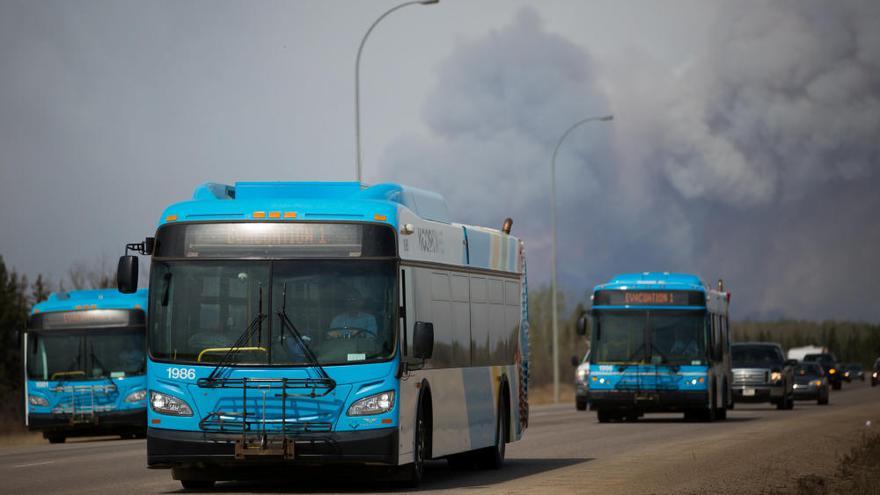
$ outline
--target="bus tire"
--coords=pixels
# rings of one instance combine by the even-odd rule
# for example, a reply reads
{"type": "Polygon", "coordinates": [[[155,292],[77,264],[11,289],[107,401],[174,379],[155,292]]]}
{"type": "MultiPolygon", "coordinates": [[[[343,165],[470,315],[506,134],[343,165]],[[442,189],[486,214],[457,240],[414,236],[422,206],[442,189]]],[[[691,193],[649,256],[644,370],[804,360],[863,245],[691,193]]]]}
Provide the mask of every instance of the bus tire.
{"type": "Polygon", "coordinates": [[[507,438],[508,418],[507,409],[508,411],[507,393],[503,391],[499,401],[495,432],[495,444],[491,447],[485,448],[478,451],[479,459],[479,464],[482,468],[496,470],[502,467],[505,459],[507,438]]]}
{"type": "Polygon", "coordinates": [[[604,409],[598,409],[597,412],[597,419],[599,423],[606,423],[610,422],[611,418],[611,413],[608,411],[604,409]]]}
{"type": "Polygon", "coordinates": [[[47,435],[46,437],[50,444],[60,444],[65,443],[66,439],[65,435],[53,434],[51,435],[47,435]]]}
{"type": "MultiPolygon", "coordinates": [[[[428,457],[430,450],[430,440],[431,416],[430,396],[429,392],[422,392],[417,411],[414,433],[413,456],[413,462],[403,466],[400,469],[400,478],[403,485],[412,488],[417,487],[423,479],[425,461],[428,457]]],[[[428,387],[423,383],[422,391],[428,387]]]]}
{"type": "Polygon", "coordinates": [[[725,383],[722,389],[722,399],[720,407],[716,409],[715,417],[719,420],[727,420],[727,415],[728,393],[726,383],[725,383]]]}
{"type": "Polygon", "coordinates": [[[586,398],[580,399],[582,398],[576,398],[576,410],[581,411],[583,411],[587,409],[587,403],[586,398]]]}
{"type": "Polygon", "coordinates": [[[184,490],[212,490],[216,482],[212,480],[179,480],[184,490]]]}

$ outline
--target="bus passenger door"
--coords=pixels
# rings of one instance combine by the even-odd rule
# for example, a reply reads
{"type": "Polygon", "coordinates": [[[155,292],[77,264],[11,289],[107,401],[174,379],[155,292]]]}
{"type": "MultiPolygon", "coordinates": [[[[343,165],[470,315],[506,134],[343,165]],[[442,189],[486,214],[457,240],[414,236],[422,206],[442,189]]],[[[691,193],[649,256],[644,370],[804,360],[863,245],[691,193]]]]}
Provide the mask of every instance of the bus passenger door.
{"type": "MultiPolygon", "coordinates": [[[[416,387],[417,379],[413,376],[413,372],[401,374],[399,383],[398,414],[399,443],[398,452],[398,464],[404,464],[412,462],[413,445],[413,432],[419,391],[416,387]]],[[[399,281],[399,350],[399,357],[402,366],[412,355],[412,336],[414,323],[417,315],[415,300],[414,274],[415,269],[411,267],[401,267],[399,281]]]]}

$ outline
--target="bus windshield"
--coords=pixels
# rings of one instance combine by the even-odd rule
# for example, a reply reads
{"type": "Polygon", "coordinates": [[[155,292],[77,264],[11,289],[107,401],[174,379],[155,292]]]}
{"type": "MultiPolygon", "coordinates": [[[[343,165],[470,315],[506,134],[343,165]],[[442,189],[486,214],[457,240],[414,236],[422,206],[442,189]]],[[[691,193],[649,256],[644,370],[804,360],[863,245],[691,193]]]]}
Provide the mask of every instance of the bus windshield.
{"type": "Polygon", "coordinates": [[[706,358],[705,311],[630,311],[597,311],[593,348],[596,362],[638,362],[656,364],[703,364],[706,358]]]}
{"type": "Polygon", "coordinates": [[[144,329],[140,328],[108,328],[97,330],[29,331],[27,343],[27,371],[29,379],[40,380],[89,380],[107,378],[117,378],[145,374],[144,329]]]}
{"type": "Polygon", "coordinates": [[[394,261],[360,260],[302,260],[154,261],[152,268],[149,342],[151,356],[159,360],[207,364],[223,362],[248,365],[308,365],[310,352],[321,364],[351,364],[389,358],[393,354],[395,332],[396,270],[394,261]]]}

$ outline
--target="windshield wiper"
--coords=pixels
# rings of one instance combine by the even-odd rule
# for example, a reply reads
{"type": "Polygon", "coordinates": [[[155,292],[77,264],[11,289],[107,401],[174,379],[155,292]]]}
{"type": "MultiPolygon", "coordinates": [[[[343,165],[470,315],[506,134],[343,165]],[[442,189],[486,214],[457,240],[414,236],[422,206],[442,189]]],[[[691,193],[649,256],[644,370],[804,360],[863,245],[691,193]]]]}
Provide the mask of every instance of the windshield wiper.
{"type": "Polygon", "coordinates": [[[335,382],[326,372],[313,352],[309,347],[301,334],[296,328],[286,313],[286,282],[282,290],[282,305],[281,310],[277,312],[282,330],[279,340],[283,346],[285,331],[289,333],[301,347],[305,356],[310,364],[316,369],[322,380],[326,381],[330,385],[329,389],[335,388],[335,382]]]}
{"type": "Polygon", "coordinates": [[[252,338],[255,330],[262,327],[262,323],[266,316],[262,311],[263,302],[262,291],[262,285],[259,289],[258,313],[238,338],[232,346],[231,345],[216,366],[205,380],[209,383],[215,381],[217,376],[222,369],[227,367],[234,353],[252,338]]]}

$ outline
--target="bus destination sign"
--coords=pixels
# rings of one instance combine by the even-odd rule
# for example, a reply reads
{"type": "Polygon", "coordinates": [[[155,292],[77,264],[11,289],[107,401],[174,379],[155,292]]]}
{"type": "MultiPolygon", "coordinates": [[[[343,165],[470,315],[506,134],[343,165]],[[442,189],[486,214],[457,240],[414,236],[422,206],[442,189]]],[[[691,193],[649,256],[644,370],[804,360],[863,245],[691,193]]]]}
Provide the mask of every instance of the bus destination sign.
{"type": "Polygon", "coordinates": [[[705,296],[703,292],[695,291],[629,290],[606,290],[596,292],[593,303],[594,306],[700,306],[705,305],[705,296]]]}

